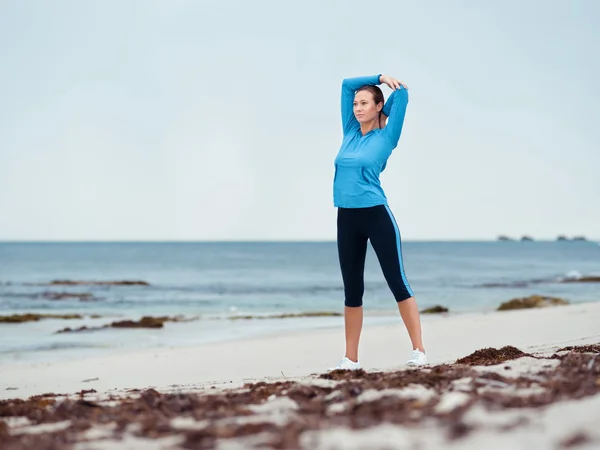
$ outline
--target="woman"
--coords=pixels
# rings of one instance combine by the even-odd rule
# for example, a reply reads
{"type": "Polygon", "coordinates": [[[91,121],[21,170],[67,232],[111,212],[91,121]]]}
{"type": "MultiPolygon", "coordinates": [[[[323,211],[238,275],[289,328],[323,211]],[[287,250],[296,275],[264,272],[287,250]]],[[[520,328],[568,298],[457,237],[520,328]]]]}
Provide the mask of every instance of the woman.
{"type": "Polygon", "coordinates": [[[359,369],[358,349],[363,320],[362,298],[364,291],[364,269],[368,239],[376,254],[386,281],[396,301],[413,346],[413,352],[407,365],[425,365],[427,361],[422,341],[419,311],[403,269],[400,233],[379,180],[379,175],[385,168],[389,157],[398,143],[401,133],[408,101],[407,87],[396,79],[381,75],[345,79],[342,84],[341,113],[343,132],[343,142],[335,160],[334,191],[334,206],[338,208],[337,225],[337,245],[345,295],[345,306],[344,310],[346,349],[345,356],[334,369],[359,369]],[[380,84],[387,84],[393,91],[385,104],[380,84]]]}

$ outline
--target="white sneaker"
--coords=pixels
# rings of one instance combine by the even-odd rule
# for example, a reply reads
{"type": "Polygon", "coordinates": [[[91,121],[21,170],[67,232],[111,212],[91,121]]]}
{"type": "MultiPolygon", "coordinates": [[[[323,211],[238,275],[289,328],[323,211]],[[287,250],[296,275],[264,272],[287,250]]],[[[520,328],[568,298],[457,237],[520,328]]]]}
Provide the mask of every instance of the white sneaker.
{"type": "Polygon", "coordinates": [[[361,368],[360,362],[359,361],[355,362],[352,361],[346,357],[344,357],[338,364],[336,367],[328,369],[327,371],[340,370],[356,370],[361,368]]]}
{"type": "Polygon", "coordinates": [[[427,364],[427,357],[424,353],[417,349],[415,349],[412,353],[412,357],[405,363],[409,366],[422,366],[427,364]]]}

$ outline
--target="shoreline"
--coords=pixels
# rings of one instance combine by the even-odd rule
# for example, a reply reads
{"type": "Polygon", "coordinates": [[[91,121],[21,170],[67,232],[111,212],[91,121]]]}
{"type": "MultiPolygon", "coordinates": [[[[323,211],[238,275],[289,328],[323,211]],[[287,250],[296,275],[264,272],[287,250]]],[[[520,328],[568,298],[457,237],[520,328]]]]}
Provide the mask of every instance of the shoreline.
{"type": "MultiPolygon", "coordinates": [[[[121,352],[107,356],[95,356],[78,360],[41,363],[14,363],[0,366],[0,399],[21,398],[53,392],[59,394],[73,394],[82,390],[94,389],[98,392],[114,392],[151,387],[158,389],[179,386],[195,389],[205,385],[235,385],[251,380],[284,379],[309,376],[334,366],[343,355],[343,320],[339,325],[325,328],[279,332],[263,336],[172,348],[158,348],[121,352]]],[[[555,347],[600,342],[600,302],[594,302],[536,309],[423,317],[423,334],[430,365],[447,363],[481,348],[512,345],[524,351],[547,351],[555,347]]],[[[361,337],[360,360],[365,370],[395,370],[403,367],[411,349],[410,340],[399,317],[395,323],[382,325],[365,325],[361,337]]]]}
{"type": "MultiPolygon", "coordinates": [[[[256,328],[243,330],[236,329],[233,333],[200,337],[197,342],[190,342],[169,344],[117,347],[107,347],[100,353],[82,356],[87,360],[144,352],[191,349],[209,345],[238,342],[246,340],[265,339],[283,336],[292,336],[310,332],[333,330],[343,330],[343,312],[334,312],[324,311],[322,315],[314,316],[304,316],[302,312],[297,312],[298,316],[285,318],[253,316],[252,318],[241,317],[191,317],[179,323],[164,324],[172,329],[133,328],[129,329],[109,328],[105,331],[99,329],[80,332],[83,337],[90,333],[105,333],[112,338],[118,333],[128,340],[135,339],[135,334],[165,333],[165,332],[180,336],[182,327],[205,323],[225,325],[256,328]]],[[[59,353],[72,351],[93,352],[101,347],[89,346],[66,347],[47,350],[32,350],[24,352],[20,356],[24,356],[23,360],[10,360],[6,357],[0,357],[0,367],[47,364],[49,359],[56,358],[62,363],[81,359],[82,355],[63,356],[59,353]],[[27,360],[28,355],[34,357],[38,351],[46,354],[38,360],[27,360]]],[[[380,310],[366,309],[364,313],[364,328],[383,326],[404,326],[396,309],[380,310]]],[[[447,312],[421,313],[421,322],[431,322],[466,317],[477,317],[497,313],[496,308],[486,310],[456,310],[447,312]]],[[[16,330],[36,324],[36,322],[25,322],[21,324],[6,324],[6,330],[14,326],[16,330]]],[[[134,317],[134,321],[146,314],[113,317],[117,318],[134,317]]],[[[71,321],[62,320],[55,328],[69,325],[71,321]]],[[[575,302],[570,305],[582,305],[595,302],[575,302]]],[[[156,338],[169,338],[173,336],[168,334],[164,336],[157,335],[156,338]]],[[[61,319],[41,319],[47,323],[61,319]]],[[[152,318],[159,315],[149,314],[152,318]]],[[[77,337],[77,331],[72,335],[77,337]]],[[[54,336],[61,333],[51,333],[54,336]]]]}
{"type": "MultiPolygon", "coordinates": [[[[141,311],[134,314],[90,315],[77,309],[72,315],[82,315],[80,320],[65,320],[58,317],[44,317],[37,321],[24,321],[20,323],[0,323],[0,332],[6,332],[8,346],[0,354],[0,366],[51,362],[56,360],[67,362],[74,359],[102,357],[117,354],[194,347],[246,340],[292,333],[302,333],[328,329],[333,330],[343,325],[343,311],[330,309],[321,311],[313,310],[293,310],[282,312],[241,312],[234,315],[168,314],[164,311],[146,312],[141,311]],[[138,321],[144,316],[165,321],[164,327],[110,327],[111,321],[138,321]],[[63,333],[68,328],[72,328],[72,333],[63,333]]],[[[483,316],[500,312],[500,306],[464,309],[454,308],[449,311],[425,312],[428,307],[421,307],[421,321],[449,320],[464,317],[483,316]]],[[[371,307],[364,311],[365,326],[391,325],[402,324],[397,309],[371,307]]],[[[30,308],[24,313],[14,312],[8,315],[53,315],[43,308],[30,308]]],[[[570,301],[569,306],[576,306],[598,303],[594,300],[570,301]]],[[[62,314],[70,313],[67,309],[62,314]]]]}
{"type": "MultiPolygon", "coordinates": [[[[0,367],[17,365],[42,364],[55,361],[66,362],[82,358],[98,358],[136,352],[181,349],[261,338],[276,337],[280,335],[304,333],[320,330],[333,330],[343,326],[343,312],[319,311],[316,316],[311,316],[315,312],[301,312],[291,312],[298,317],[279,318],[275,313],[269,313],[268,317],[257,314],[248,320],[244,315],[237,317],[195,317],[191,315],[178,323],[165,323],[165,328],[154,330],[150,328],[126,329],[113,328],[82,331],[60,336],[56,332],[48,331],[52,341],[45,346],[41,344],[35,348],[22,351],[9,350],[0,355],[0,367]],[[219,331],[215,328],[220,324],[226,329],[219,331]],[[93,341],[86,341],[93,336],[100,339],[93,341]],[[82,339],[75,344],[79,334],[82,339]],[[66,341],[55,341],[60,337],[66,341]],[[139,338],[145,340],[141,344],[139,338]],[[107,338],[102,340],[102,334],[107,338]]],[[[29,322],[9,324],[0,324],[0,331],[13,329],[23,335],[28,336],[28,328],[35,327],[39,331],[40,327],[51,330],[72,326],[71,321],[51,318],[46,318],[38,322],[29,322]]],[[[364,310],[364,326],[395,325],[402,324],[397,309],[371,309],[364,310]]],[[[496,310],[457,310],[440,313],[421,313],[421,321],[446,320],[450,318],[494,313],[496,310]]],[[[128,319],[137,320],[145,314],[122,316],[103,316],[103,318],[128,319]]],[[[100,319],[86,319],[79,322],[88,325],[103,325],[100,319]]],[[[18,335],[10,338],[18,343],[18,335]]],[[[162,314],[150,314],[152,318],[162,314]]]]}
{"type": "MultiPolygon", "coordinates": [[[[95,344],[70,346],[66,341],[64,347],[47,349],[43,348],[21,352],[11,351],[0,356],[0,368],[16,365],[42,364],[56,360],[66,362],[81,358],[92,359],[125,354],[191,348],[201,346],[271,337],[288,334],[294,334],[338,328],[343,322],[343,312],[339,316],[305,317],[257,319],[202,318],[180,323],[165,324],[168,329],[134,328],[128,329],[113,328],[84,331],[61,336],[66,339],[77,339],[79,333],[85,339],[90,337],[90,333],[106,333],[106,338],[95,344]],[[145,339],[143,343],[135,342],[137,338],[145,339]],[[119,347],[114,343],[123,337],[119,347]],[[220,323],[223,330],[215,329],[220,323]],[[206,323],[211,326],[207,330],[206,323]]],[[[395,311],[381,313],[377,312],[365,315],[365,326],[395,323],[401,319],[395,311]]],[[[26,335],[26,327],[36,326],[35,322],[19,324],[6,324],[6,329],[14,327],[26,335]]],[[[62,321],[55,328],[70,325],[69,321],[62,321]]],[[[57,333],[51,333],[50,337],[58,337],[57,333]]]]}

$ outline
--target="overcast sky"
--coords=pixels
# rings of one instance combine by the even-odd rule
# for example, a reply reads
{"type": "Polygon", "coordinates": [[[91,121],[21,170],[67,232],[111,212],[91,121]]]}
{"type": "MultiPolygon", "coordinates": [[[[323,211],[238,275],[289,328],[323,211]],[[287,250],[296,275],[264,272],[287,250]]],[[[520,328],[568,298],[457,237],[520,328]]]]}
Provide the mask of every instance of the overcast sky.
{"type": "Polygon", "coordinates": [[[402,79],[409,87],[410,99],[403,133],[381,179],[404,239],[493,239],[499,234],[551,239],[562,233],[600,239],[600,124],[598,83],[600,79],[600,2],[593,0],[384,1],[178,0],[53,0],[0,0],[0,240],[144,240],[335,239],[335,210],[332,203],[333,162],[341,141],[339,102],[341,80],[345,77],[383,73],[402,79]]]}

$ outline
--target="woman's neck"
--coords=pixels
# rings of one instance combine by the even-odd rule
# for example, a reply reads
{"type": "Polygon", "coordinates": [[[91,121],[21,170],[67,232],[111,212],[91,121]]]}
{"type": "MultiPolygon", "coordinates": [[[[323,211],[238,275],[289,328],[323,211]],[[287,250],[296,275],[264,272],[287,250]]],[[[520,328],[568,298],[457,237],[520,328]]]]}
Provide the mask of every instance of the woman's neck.
{"type": "Polygon", "coordinates": [[[365,123],[361,123],[361,129],[362,135],[364,135],[375,129],[379,129],[379,121],[380,120],[376,119],[375,120],[365,123]]]}

